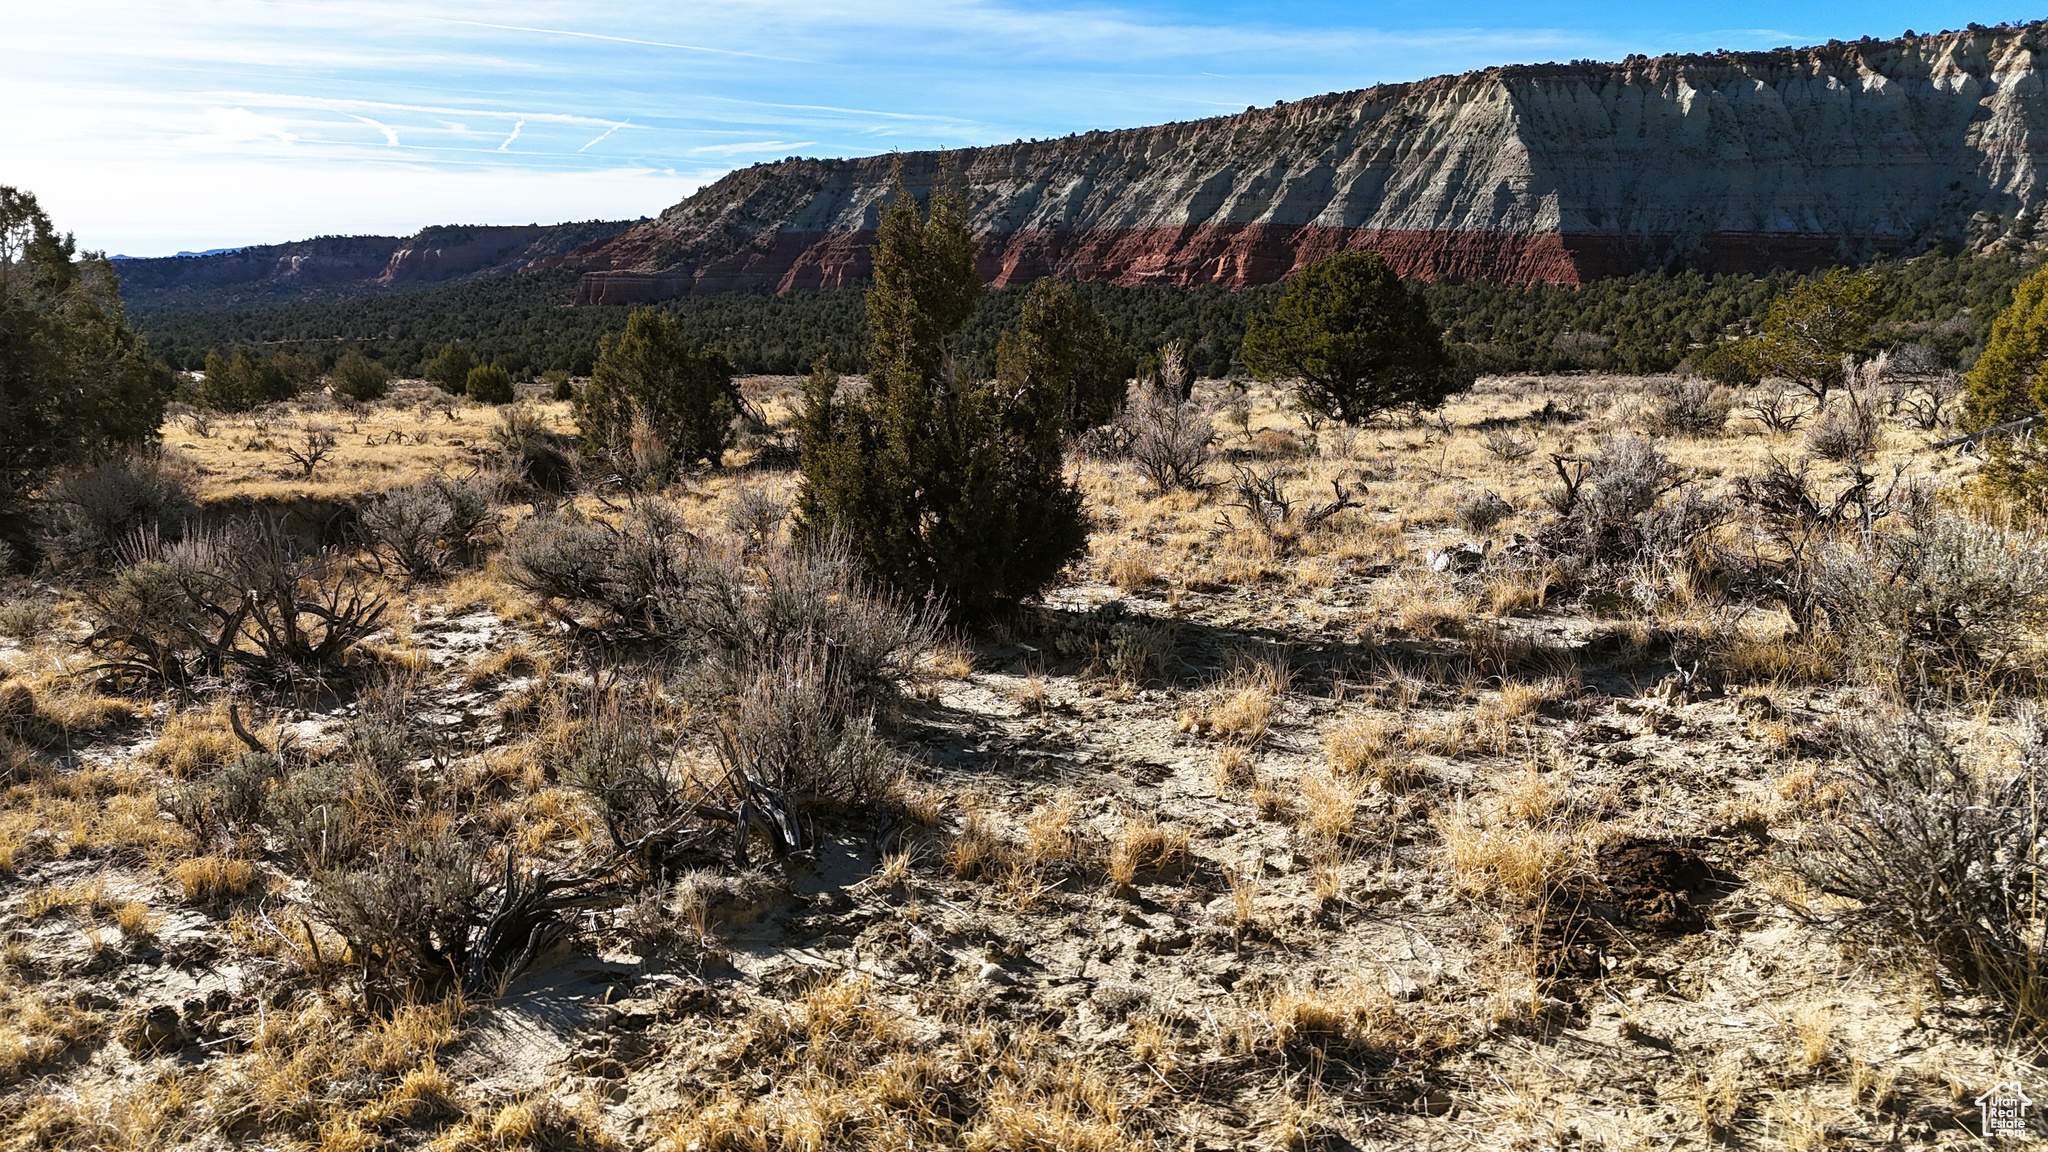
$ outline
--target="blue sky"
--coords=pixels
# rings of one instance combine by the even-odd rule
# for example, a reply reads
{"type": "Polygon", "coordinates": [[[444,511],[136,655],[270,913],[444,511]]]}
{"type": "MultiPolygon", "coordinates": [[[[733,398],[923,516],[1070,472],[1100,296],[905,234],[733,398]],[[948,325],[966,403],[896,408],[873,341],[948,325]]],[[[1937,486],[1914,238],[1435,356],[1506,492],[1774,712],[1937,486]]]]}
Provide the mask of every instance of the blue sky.
{"type": "Polygon", "coordinates": [[[35,190],[54,219],[91,248],[142,255],[342,233],[408,233],[430,223],[547,221],[651,215],[729,169],[789,155],[838,156],[990,143],[1209,116],[1311,95],[1498,64],[1807,43],[2040,17],[2043,11],[2012,3],[1654,3],[1469,0],[1277,4],[1167,2],[1033,4],[992,0],[697,0],[691,3],[204,0],[12,2],[0,88],[0,181],[35,190]]]}

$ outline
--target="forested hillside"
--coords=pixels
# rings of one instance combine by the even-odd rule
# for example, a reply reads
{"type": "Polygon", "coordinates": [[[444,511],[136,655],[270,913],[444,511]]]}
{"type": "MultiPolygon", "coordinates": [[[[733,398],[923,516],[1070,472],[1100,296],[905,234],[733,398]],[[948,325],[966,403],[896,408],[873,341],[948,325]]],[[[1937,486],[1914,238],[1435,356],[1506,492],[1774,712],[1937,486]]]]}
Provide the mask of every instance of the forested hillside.
{"type": "MultiPolygon", "coordinates": [[[[328,364],[353,346],[408,374],[446,342],[464,339],[517,374],[553,368],[587,373],[603,334],[625,326],[624,306],[571,306],[578,280],[572,271],[543,271],[390,297],[200,310],[133,308],[136,321],[158,353],[176,368],[199,369],[208,350],[243,346],[300,351],[328,364]]],[[[1793,273],[1707,275],[1659,272],[1597,281],[1580,287],[1433,283],[1422,287],[1439,321],[1485,372],[1597,369],[1644,373],[1670,370],[1708,346],[1746,333],[1774,299],[1801,278],[1793,273]]],[[[669,300],[656,305],[676,315],[689,342],[723,349],[744,372],[801,373],[822,356],[843,372],[864,369],[865,317],[859,288],[767,294],[734,292],[669,300]]],[[[2032,263],[2016,256],[1931,255],[1870,266],[1884,280],[1889,339],[1929,344],[1958,366],[1973,361],[1994,317],[2032,263]]],[[[1079,284],[1080,294],[1102,312],[1135,360],[1141,360],[1169,340],[1182,340],[1198,373],[1214,376],[1231,372],[1248,317],[1270,307],[1278,288],[1126,287],[1096,282],[1079,284]]],[[[960,338],[961,354],[986,365],[1001,331],[1014,321],[1026,289],[989,290],[960,338]]]]}

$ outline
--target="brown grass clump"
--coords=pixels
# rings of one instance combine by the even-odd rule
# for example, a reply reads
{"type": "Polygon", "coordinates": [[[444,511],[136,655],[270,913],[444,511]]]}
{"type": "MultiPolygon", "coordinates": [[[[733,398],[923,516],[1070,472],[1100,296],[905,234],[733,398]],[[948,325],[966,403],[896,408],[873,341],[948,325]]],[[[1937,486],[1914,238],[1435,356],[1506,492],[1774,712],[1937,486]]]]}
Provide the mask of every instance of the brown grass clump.
{"type": "Polygon", "coordinates": [[[1352,776],[1368,775],[1381,771],[1403,725],[1397,718],[1376,714],[1348,718],[1333,726],[1325,736],[1325,751],[1328,765],[1333,771],[1352,776]]]}
{"type": "Polygon", "coordinates": [[[1789,634],[1773,638],[1733,635],[1723,637],[1714,649],[1714,661],[1728,678],[1736,683],[1757,684],[1821,685],[1838,682],[1844,674],[1846,658],[1839,644],[1824,636],[1800,637],[1789,634]]]}
{"type": "Polygon", "coordinates": [[[1288,689],[1290,677],[1284,665],[1271,661],[1250,661],[1227,677],[1211,692],[1214,702],[1204,710],[1185,712],[1181,719],[1181,730],[1193,731],[1211,738],[1247,746],[1258,743],[1265,735],[1288,689]]]}
{"type": "Polygon", "coordinates": [[[1034,869],[1052,865],[1081,866],[1094,855],[1094,845],[1077,822],[1079,813],[1075,797],[1063,795],[1038,807],[1024,820],[1023,862],[1034,869]]]}
{"type": "Polygon", "coordinates": [[[1397,1063],[1428,1065],[1460,1047],[1467,1039],[1467,1030],[1447,1014],[1396,1000],[1383,986],[1360,979],[1335,988],[1292,987],[1273,996],[1264,1006],[1262,1015],[1274,1047],[1286,1054],[1314,1054],[1321,1058],[1338,1057],[1385,1067],[1397,1063]]]}
{"type": "Polygon", "coordinates": [[[1495,895],[1523,905],[1539,905],[1559,886],[1583,870],[1581,844],[1561,819],[1503,819],[1501,812],[1459,800],[1437,824],[1457,888],[1471,896],[1495,895]]]}
{"type": "Polygon", "coordinates": [[[945,853],[946,865],[953,875],[962,879],[975,879],[1004,863],[1008,855],[1007,848],[979,809],[969,809],[961,829],[950,842],[945,853]]]}
{"type": "MultiPolygon", "coordinates": [[[[273,1136],[320,1131],[323,1147],[383,1147],[364,1129],[400,1120],[423,1121],[449,1117],[460,1111],[455,1085],[439,1070],[435,1055],[456,1038],[466,1009],[458,1000],[425,1005],[402,1005],[381,1016],[359,1017],[324,1001],[297,1010],[268,1012],[249,1032],[246,1043],[228,1053],[196,1089],[195,1111],[215,1124],[273,1136]],[[356,1090],[344,1094],[331,1091],[333,1085],[347,1083],[356,1090]]],[[[454,1131],[487,1139],[490,1131],[458,1126],[454,1131]]],[[[475,1144],[482,1148],[524,1146],[475,1144]]]]}
{"type": "Polygon", "coordinates": [[[225,705],[204,711],[190,710],[172,714],[154,743],[143,749],[136,758],[137,763],[163,774],[173,780],[195,779],[235,761],[247,748],[234,734],[225,705]]]}
{"type": "Polygon", "coordinates": [[[11,968],[0,970],[0,1085],[12,1085],[74,1049],[96,1042],[107,1033],[107,1021],[103,1015],[80,1002],[22,980],[11,968]]]}
{"type": "Polygon", "coordinates": [[[66,742],[99,734],[136,718],[142,711],[133,701],[102,695],[63,676],[51,676],[30,683],[36,714],[28,727],[44,743],[66,742]]]}
{"type": "Polygon", "coordinates": [[[1332,841],[1345,841],[1355,833],[1358,806],[1364,798],[1365,790],[1355,779],[1328,772],[1314,772],[1305,776],[1300,783],[1306,825],[1316,834],[1332,841]]]}
{"type": "Polygon", "coordinates": [[[925,665],[931,673],[943,679],[956,680],[967,680],[973,678],[975,659],[973,652],[963,644],[949,643],[933,649],[926,658],[925,665]]]}
{"type": "Polygon", "coordinates": [[[89,921],[114,910],[115,902],[108,896],[103,880],[93,879],[69,885],[47,885],[32,889],[24,899],[23,914],[32,921],[62,911],[78,912],[89,921]]]}
{"type": "Polygon", "coordinates": [[[0,862],[12,869],[27,860],[78,855],[131,854],[161,861],[185,854],[191,848],[192,835],[177,824],[161,818],[157,787],[149,775],[127,768],[94,767],[43,776],[0,792],[0,862]]]}
{"type": "Polygon", "coordinates": [[[984,1152],[1117,1152],[1154,1146],[1128,1129],[1132,1100],[1104,1069],[1060,1054],[1055,1036],[1030,1026],[1010,1029],[906,1017],[882,1001],[870,979],[833,980],[813,988],[796,1005],[757,1012],[713,1041],[694,1068],[696,1083],[708,1084],[668,1117],[663,1152],[739,1152],[759,1149],[956,1147],[984,1152]]]}
{"type": "Polygon", "coordinates": [[[1148,586],[1159,580],[1161,575],[1151,550],[1142,548],[1125,548],[1111,552],[1104,565],[1105,575],[1110,582],[1120,588],[1129,591],[1148,586]]]}
{"type": "Polygon", "coordinates": [[[1109,879],[1118,886],[1130,886],[1140,874],[1165,871],[1185,862],[1192,836],[1186,829],[1163,827],[1154,816],[1146,814],[1127,821],[1111,847],[1108,867],[1109,879]]]}
{"type": "Polygon", "coordinates": [[[11,726],[23,725],[33,719],[37,711],[35,691],[27,681],[17,677],[0,682],[0,724],[11,726]]]}
{"type": "Polygon", "coordinates": [[[214,855],[206,855],[179,862],[172,868],[171,877],[179,886],[186,900],[203,904],[216,904],[245,897],[254,890],[257,876],[253,865],[246,860],[214,855]]]}
{"type": "Polygon", "coordinates": [[[472,665],[465,675],[463,683],[466,689],[473,690],[501,679],[545,676],[552,671],[552,661],[522,642],[515,642],[500,650],[488,653],[472,665]]]}
{"type": "Polygon", "coordinates": [[[1559,583],[1558,571],[1551,565],[1508,566],[1487,577],[1483,600],[1488,611],[1497,616],[1508,617],[1534,614],[1546,606],[1551,590],[1559,583]]]}
{"type": "Polygon", "coordinates": [[[489,1113],[465,1119],[425,1145],[428,1152],[602,1152],[623,1147],[606,1129],[596,1107],[586,1102],[572,1106],[551,1095],[534,1095],[505,1103],[489,1113]]]}

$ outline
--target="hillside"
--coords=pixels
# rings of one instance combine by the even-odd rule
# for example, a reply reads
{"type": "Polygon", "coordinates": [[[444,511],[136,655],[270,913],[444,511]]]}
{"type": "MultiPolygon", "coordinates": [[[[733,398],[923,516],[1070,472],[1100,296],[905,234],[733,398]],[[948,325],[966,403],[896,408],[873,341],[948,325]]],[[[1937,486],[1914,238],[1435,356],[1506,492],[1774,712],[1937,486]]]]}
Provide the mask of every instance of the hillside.
{"type": "Polygon", "coordinates": [[[2039,193],[2048,110],[2038,58],[2042,24],[1798,49],[1508,67],[1335,94],[1214,119],[974,149],[840,160],[791,159],[734,172],[652,219],[570,255],[564,263],[583,269],[582,303],[620,303],[729,290],[840,287],[866,275],[872,231],[900,160],[905,183],[920,197],[940,178],[965,186],[987,280],[1000,287],[1053,273],[1125,284],[1265,284],[1337,248],[1375,248],[1415,278],[1564,284],[1670,266],[1725,272],[1857,262],[1882,254],[2027,242],[2039,193]]]}
{"type": "Polygon", "coordinates": [[[284,244],[260,245],[211,253],[158,258],[125,258],[118,261],[123,297],[132,309],[202,308],[372,296],[421,287],[502,277],[619,233],[629,222],[592,221],[554,225],[429,227],[412,236],[326,236],[284,244]]]}

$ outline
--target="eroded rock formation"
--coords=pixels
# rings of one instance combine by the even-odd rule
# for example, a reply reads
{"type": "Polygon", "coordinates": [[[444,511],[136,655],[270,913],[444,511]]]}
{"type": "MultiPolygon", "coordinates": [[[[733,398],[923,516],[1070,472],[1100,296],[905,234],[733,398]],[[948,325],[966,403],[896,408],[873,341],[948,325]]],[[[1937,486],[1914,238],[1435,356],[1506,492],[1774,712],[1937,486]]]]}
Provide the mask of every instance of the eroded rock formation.
{"type": "Polygon", "coordinates": [[[507,275],[621,232],[626,222],[594,221],[544,226],[434,226],[411,237],[371,236],[331,236],[284,244],[255,246],[217,254],[120,260],[123,297],[134,305],[211,305],[330,296],[364,295],[420,285],[507,275]]]}
{"type": "MultiPolygon", "coordinates": [[[[2048,24],[1789,50],[1510,67],[1336,94],[1217,119],[900,158],[905,184],[920,197],[940,178],[965,188],[987,280],[1001,286],[1053,273],[1130,284],[1264,284],[1338,248],[1380,250],[1409,276],[1565,283],[1669,265],[1720,271],[1813,266],[2029,228],[2048,145],[2048,101],[2038,57],[2048,24]]],[[[619,303],[722,290],[841,286],[861,278],[897,157],[787,161],[736,171],[651,220],[569,255],[564,262],[585,269],[581,301],[619,303]]]]}

